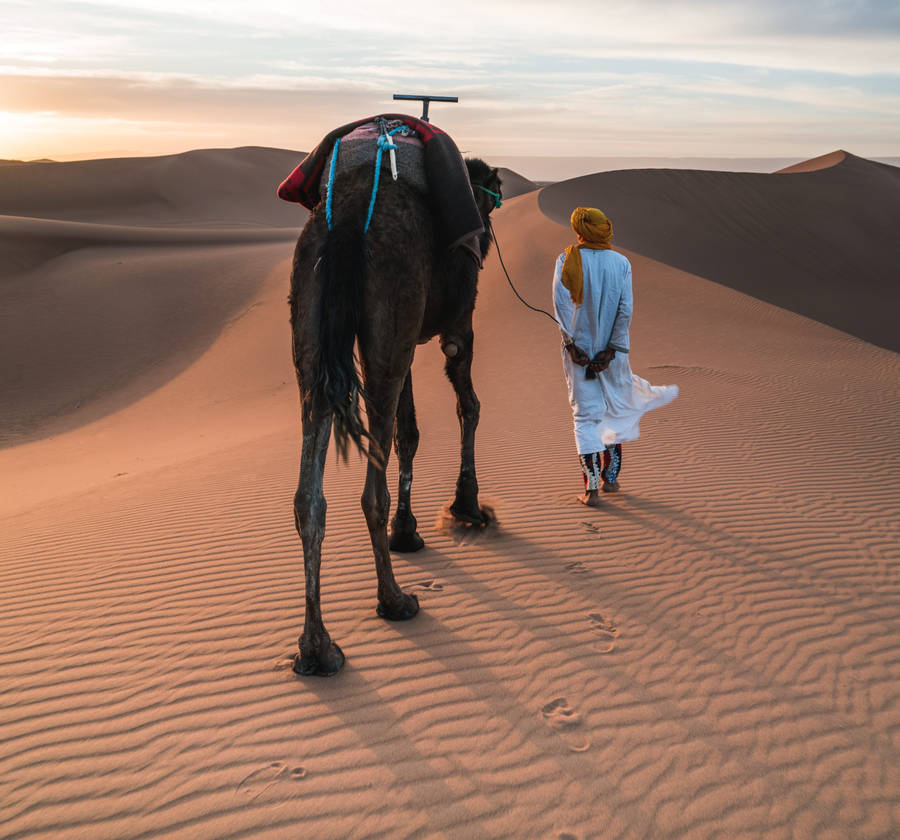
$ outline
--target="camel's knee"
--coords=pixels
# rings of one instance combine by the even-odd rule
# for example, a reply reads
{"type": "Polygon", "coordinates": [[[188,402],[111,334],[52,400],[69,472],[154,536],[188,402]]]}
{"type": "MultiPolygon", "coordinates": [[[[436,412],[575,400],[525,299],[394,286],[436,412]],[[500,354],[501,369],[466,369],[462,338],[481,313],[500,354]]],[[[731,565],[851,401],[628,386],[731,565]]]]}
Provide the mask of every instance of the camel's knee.
{"type": "Polygon", "coordinates": [[[410,383],[408,379],[400,398],[397,411],[394,438],[395,448],[399,458],[409,460],[415,455],[419,442],[419,430],[417,424],[410,383]]]}
{"type": "Polygon", "coordinates": [[[418,446],[420,438],[420,432],[414,419],[413,421],[404,423],[400,430],[401,431],[400,440],[401,445],[408,449],[416,450],[418,446]]]}
{"type": "Polygon", "coordinates": [[[409,464],[414,457],[417,451],[420,437],[418,429],[414,426],[410,428],[406,428],[399,432],[396,438],[396,449],[398,457],[402,464],[409,464]]]}
{"type": "Polygon", "coordinates": [[[385,483],[381,482],[367,482],[360,501],[365,516],[370,529],[376,529],[386,527],[388,518],[390,503],[390,496],[385,483]]]}
{"type": "Polygon", "coordinates": [[[458,399],[457,411],[459,419],[473,425],[477,425],[480,418],[480,410],[481,404],[474,391],[471,391],[465,394],[461,394],[458,399]]]}
{"type": "Polygon", "coordinates": [[[302,536],[314,530],[324,531],[325,517],[327,506],[324,496],[320,493],[311,493],[298,488],[294,497],[293,508],[296,527],[302,536]]]}

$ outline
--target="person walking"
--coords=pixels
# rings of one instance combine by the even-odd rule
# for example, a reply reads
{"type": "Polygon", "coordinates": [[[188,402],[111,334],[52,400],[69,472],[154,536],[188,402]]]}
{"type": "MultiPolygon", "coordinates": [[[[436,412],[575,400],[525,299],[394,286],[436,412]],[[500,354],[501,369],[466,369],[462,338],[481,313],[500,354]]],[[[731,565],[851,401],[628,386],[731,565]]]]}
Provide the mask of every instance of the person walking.
{"type": "Polygon", "coordinates": [[[678,386],[654,386],[632,373],[629,360],[630,341],[629,332],[633,309],[632,274],[630,262],[622,254],[611,250],[612,224],[602,211],[595,208],[577,207],[572,214],[570,222],[579,242],[567,248],[557,259],[553,279],[554,312],[562,334],[562,360],[573,416],[575,440],[583,474],[585,490],[579,501],[594,508],[601,505],[599,491],[612,492],[619,490],[618,477],[622,467],[622,443],[639,438],[639,420],[646,411],[671,402],[678,396],[678,386]]]}

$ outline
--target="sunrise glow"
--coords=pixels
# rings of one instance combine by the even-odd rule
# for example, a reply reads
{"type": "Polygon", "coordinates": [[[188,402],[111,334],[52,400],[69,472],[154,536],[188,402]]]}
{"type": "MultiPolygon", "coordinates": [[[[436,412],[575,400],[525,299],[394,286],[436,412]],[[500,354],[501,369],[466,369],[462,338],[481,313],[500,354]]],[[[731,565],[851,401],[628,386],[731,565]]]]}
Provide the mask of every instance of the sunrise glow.
{"type": "Polygon", "coordinates": [[[900,23],[895,5],[883,3],[831,3],[805,10],[777,3],[637,2],[610,10],[583,3],[449,3],[437,10],[407,1],[386,8],[359,3],[175,3],[122,0],[5,1],[0,66],[5,111],[0,156],[26,158],[157,154],[207,146],[265,145],[306,150],[328,129],[358,115],[393,109],[391,93],[410,90],[458,94],[460,105],[437,109],[432,118],[479,152],[521,155],[804,155],[841,146],[872,156],[900,154],[900,88],[897,63],[900,23]]]}

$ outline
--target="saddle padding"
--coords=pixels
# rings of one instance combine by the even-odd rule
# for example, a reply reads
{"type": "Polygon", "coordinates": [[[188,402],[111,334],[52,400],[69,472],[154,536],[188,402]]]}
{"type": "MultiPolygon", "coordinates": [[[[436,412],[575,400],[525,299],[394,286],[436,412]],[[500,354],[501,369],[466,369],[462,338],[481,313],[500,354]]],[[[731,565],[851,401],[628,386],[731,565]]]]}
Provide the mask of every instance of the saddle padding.
{"type": "MultiPolygon", "coordinates": [[[[398,172],[398,178],[422,194],[428,193],[425,165],[424,146],[420,143],[397,142],[396,156],[398,172]]],[[[336,174],[358,167],[373,169],[377,153],[377,140],[373,138],[356,138],[348,136],[337,146],[338,158],[335,170],[336,174]]],[[[327,195],[327,184],[334,154],[334,148],[327,158],[320,182],[320,197],[323,201],[327,195]]],[[[392,178],[389,153],[384,151],[381,162],[381,178],[392,178]]]]}
{"type": "MultiPolygon", "coordinates": [[[[437,127],[409,115],[397,114],[382,114],[385,120],[399,120],[417,132],[424,144],[424,166],[428,199],[436,223],[435,228],[441,236],[445,247],[451,248],[471,239],[484,231],[483,223],[477,206],[463,158],[451,137],[437,127]]],[[[311,210],[320,203],[322,196],[320,192],[322,178],[327,176],[326,163],[337,139],[346,135],[363,124],[373,122],[378,116],[373,116],[333,129],[280,185],[277,194],[284,200],[299,203],[311,210]]]]}

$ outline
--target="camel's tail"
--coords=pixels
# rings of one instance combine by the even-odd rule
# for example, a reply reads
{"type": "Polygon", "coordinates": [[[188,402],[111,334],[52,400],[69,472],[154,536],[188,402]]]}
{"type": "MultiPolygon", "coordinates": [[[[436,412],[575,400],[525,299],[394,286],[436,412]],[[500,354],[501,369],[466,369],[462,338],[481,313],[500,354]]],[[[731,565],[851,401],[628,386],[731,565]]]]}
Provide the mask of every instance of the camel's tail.
{"type": "Polygon", "coordinates": [[[352,224],[337,224],[327,234],[318,256],[315,272],[322,303],[319,340],[319,354],[310,396],[320,405],[333,413],[333,428],[338,454],[346,460],[350,440],[371,459],[381,462],[381,453],[362,421],[360,403],[364,395],[355,359],[354,346],[361,323],[366,267],[365,235],[359,226],[352,224]]]}

